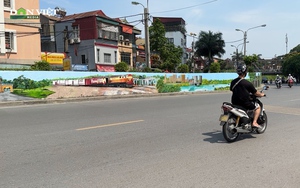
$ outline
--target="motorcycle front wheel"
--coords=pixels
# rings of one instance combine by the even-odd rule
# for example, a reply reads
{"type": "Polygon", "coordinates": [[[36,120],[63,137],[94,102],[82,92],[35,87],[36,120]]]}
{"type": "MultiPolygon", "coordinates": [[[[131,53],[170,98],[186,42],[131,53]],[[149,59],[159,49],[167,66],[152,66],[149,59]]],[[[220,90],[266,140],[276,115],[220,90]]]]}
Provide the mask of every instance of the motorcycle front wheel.
{"type": "Polygon", "coordinates": [[[235,127],[236,119],[234,116],[230,116],[227,121],[226,124],[225,122],[222,128],[222,132],[224,137],[226,141],[230,143],[231,142],[233,142],[237,140],[240,134],[238,133],[237,132],[234,128],[235,127]]]}
{"type": "Polygon", "coordinates": [[[264,123],[262,123],[259,125],[263,128],[262,129],[258,129],[255,131],[259,134],[260,134],[264,133],[267,128],[268,119],[267,118],[267,113],[266,115],[265,111],[263,111],[263,118],[262,116],[264,123]]]}

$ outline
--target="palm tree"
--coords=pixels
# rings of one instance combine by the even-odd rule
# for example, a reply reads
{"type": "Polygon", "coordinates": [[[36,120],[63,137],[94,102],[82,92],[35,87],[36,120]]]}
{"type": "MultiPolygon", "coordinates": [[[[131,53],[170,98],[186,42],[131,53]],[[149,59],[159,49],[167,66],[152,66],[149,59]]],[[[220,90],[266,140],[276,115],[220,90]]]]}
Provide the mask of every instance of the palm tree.
{"type": "Polygon", "coordinates": [[[233,61],[237,63],[242,60],[243,60],[244,55],[243,54],[242,52],[237,52],[239,53],[233,52],[232,58],[232,62],[233,61]]]}
{"type": "Polygon", "coordinates": [[[208,58],[208,62],[207,64],[209,69],[211,63],[213,62],[213,58],[214,56],[218,56],[219,58],[225,53],[224,46],[225,48],[225,43],[223,39],[222,38],[222,33],[218,32],[217,33],[213,33],[212,31],[207,32],[203,31],[202,30],[199,34],[198,41],[196,41],[195,46],[196,52],[195,52],[199,57],[202,56],[206,57],[208,58]]]}

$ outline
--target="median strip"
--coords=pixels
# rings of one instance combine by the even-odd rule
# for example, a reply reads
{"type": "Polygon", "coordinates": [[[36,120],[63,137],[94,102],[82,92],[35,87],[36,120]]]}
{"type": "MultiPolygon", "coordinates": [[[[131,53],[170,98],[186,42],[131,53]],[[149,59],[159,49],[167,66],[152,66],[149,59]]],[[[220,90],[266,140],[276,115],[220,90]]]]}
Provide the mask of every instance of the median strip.
{"type": "Polygon", "coordinates": [[[135,120],[135,121],[119,122],[120,123],[107,124],[95,126],[82,128],[76,129],[78,131],[88,130],[93,129],[107,127],[119,125],[121,125],[135,123],[145,121],[143,120],[135,120]]]}

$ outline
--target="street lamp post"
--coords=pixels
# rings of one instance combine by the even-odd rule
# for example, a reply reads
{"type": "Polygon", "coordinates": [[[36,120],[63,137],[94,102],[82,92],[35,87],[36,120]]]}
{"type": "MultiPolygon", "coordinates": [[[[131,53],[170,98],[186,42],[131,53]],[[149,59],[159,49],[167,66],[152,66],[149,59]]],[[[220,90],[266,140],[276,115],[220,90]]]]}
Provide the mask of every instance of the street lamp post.
{"type": "MultiPolygon", "coordinates": [[[[231,47],[235,47],[236,49],[236,68],[238,65],[238,56],[239,52],[238,54],[238,49],[240,45],[245,44],[243,43],[240,44],[236,46],[235,45],[231,45],[231,47]]],[[[249,41],[245,42],[248,43],[249,43],[249,41]]]]}
{"type": "Polygon", "coordinates": [[[190,37],[191,35],[193,37],[192,50],[192,60],[193,70],[193,74],[195,71],[195,67],[194,54],[194,46],[195,46],[194,42],[195,36],[198,36],[194,33],[190,33],[190,37]]]}
{"type": "Polygon", "coordinates": [[[244,31],[240,29],[236,29],[236,31],[240,31],[243,32],[244,38],[244,56],[246,56],[246,47],[247,33],[249,30],[254,29],[260,27],[264,27],[267,25],[265,24],[257,26],[247,29],[246,31],[244,31]]]}
{"type": "Polygon", "coordinates": [[[144,23],[145,29],[144,27],[145,33],[145,50],[146,62],[146,66],[150,68],[151,68],[150,59],[150,50],[149,33],[149,27],[148,23],[149,17],[148,2],[149,4],[148,0],[147,1],[147,7],[146,7],[142,4],[138,2],[134,1],[132,1],[132,4],[135,5],[139,5],[143,6],[144,10],[144,23]]]}

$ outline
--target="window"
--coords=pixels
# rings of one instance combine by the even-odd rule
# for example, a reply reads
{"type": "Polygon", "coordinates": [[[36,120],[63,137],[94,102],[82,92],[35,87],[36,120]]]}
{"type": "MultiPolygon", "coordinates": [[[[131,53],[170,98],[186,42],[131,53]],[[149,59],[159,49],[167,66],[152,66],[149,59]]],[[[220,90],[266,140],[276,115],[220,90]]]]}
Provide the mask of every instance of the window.
{"type": "Polygon", "coordinates": [[[4,0],[4,7],[11,8],[12,8],[12,4],[11,0],[4,0]]]}
{"type": "Polygon", "coordinates": [[[97,49],[97,62],[100,63],[100,49],[97,49]]]}
{"type": "Polygon", "coordinates": [[[131,59],[131,54],[129,53],[122,52],[121,55],[121,62],[125,62],[129,65],[130,65],[131,59]]]}
{"type": "Polygon", "coordinates": [[[115,64],[117,64],[117,51],[114,52],[115,58],[115,64]]]}
{"type": "Polygon", "coordinates": [[[9,50],[11,50],[15,49],[14,46],[14,33],[12,32],[5,32],[5,48],[9,50]]]}
{"type": "Polygon", "coordinates": [[[105,53],[104,54],[104,63],[111,63],[111,54],[105,53]]]}
{"type": "Polygon", "coordinates": [[[98,24],[98,38],[108,39],[112,40],[116,40],[117,42],[119,34],[118,29],[118,27],[110,25],[104,24],[105,23],[102,23],[98,24]]]}
{"type": "Polygon", "coordinates": [[[82,64],[86,64],[86,60],[85,55],[81,55],[81,58],[82,64]]]}
{"type": "Polygon", "coordinates": [[[174,44],[174,38],[167,38],[168,42],[172,44],[174,44]]]}
{"type": "Polygon", "coordinates": [[[79,27],[78,25],[74,26],[73,27],[73,38],[76,39],[80,38],[79,27]]]}

